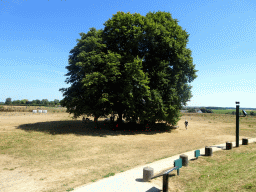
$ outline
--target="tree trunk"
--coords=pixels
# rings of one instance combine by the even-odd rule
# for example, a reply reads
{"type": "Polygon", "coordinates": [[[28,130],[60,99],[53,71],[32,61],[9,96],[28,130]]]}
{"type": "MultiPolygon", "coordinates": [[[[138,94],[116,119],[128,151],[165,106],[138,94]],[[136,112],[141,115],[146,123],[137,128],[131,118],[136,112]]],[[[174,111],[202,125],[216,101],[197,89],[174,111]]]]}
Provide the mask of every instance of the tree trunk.
{"type": "Polygon", "coordinates": [[[122,111],[120,109],[118,112],[118,122],[121,123],[122,123],[122,111]]]}
{"type": "Polygon", "coordinates": [[[94,117],[95,128],[98,129],[98,117],[94,117]]]}

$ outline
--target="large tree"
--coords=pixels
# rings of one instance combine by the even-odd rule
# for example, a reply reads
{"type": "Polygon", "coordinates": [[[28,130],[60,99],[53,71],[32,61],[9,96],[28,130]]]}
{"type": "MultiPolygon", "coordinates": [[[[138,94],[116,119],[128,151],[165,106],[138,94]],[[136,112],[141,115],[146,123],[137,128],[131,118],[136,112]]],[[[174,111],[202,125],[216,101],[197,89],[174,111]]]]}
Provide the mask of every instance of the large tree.
{"type": "MultiPolygon", "coordinates": [[[[178,24],[178,20],[172,19],[171,14],[163,12],[152,13],[148,13],[145,18],[138,14],[125,14],[122,12],[115,15],[103,25],[106,26],[103,33],[103,39],[106,39],[105,44],[108,45],[108,48],[121,55],[124,63],[132,59],[137,56],[141,58],[145,57],[143,64],[143,71],[148,72],[150,81],[149,85],[151,94],[151,99],[153,99],[153,103],[146,98],[146,105],[149,112],[144,115],[152,121],[161,120],[165,120],[175,125],[179,119],[179,109],[181,109],[181,104],[183,104],[192,97],[191,88],[187,83],[193,81],[196,77],[196,71],[192,61],[191,52],[186,46],[189,36],[178,24]]],[[[139,111],[143,107],[137,107],[137,114],[141,115],[139,111]]],[[[130,110],[128,116],[132,115],[130,110]]]]}
{"type": "Polygon", "coordinates": [[[97,31],[92,27],[88,34],[80,33],[82,37],[78,44],[70,53],[72,54],[69,59],[69,66],[66,67],[70,72],[66,75],[71,77],[65,82],[72,83],[71,87],[66,89],[60,89],[65,97],[61,102],[62,106],[66,106],[69,112],[74,114],[76,117],[83,114],[92,115],[96,118],[107,115],[114,111],[118,111],[119,120],[122,120],[122,113],[127,120],[131,117],[135,120],[139,119],[153,122],[162,120],[174,125],[179,121],[181,105],[185,103],[192,97],[191,92],[191,87],[187,83],[192,81],[197,77],[195,67],[193,63],[190,50],[186,48],[189,35],[178,25],[178,21],[172,18],[170,13],[161,12],[153,13],[149,13],[144,17],[139,14],[134,14],[119,12],[110,19],[104,23],[105,29],[97,31]]]}
{"type": "MultiPolygon", "coordinates": [[[[72,83],[72,87],[60,89],[66,97],[60,102],[62,106],[66,106],[69,113],[73,113],[75,118],[83,114],[94,115],[96,122],[99,116],[106,116],[117,110],[120,116],[126,107],[129,106],[129,103],[123,104],[124,99],[128,91],[124,92],[119,91],[117,87],[124,87],[128,90],[131,86],[130,83],[126,85],[122,84],[122,75],[120,71],[120,64],[119,60],[121,56],[106,49],[106,45],[102,43],[102,30],[97,32],[95,28],[92,28],[87,34],[81,33],[82,38],[74,49],[69,52],[73,54],[69,59],[70,65],[66,67],[70,72],[66,75],[71,77],[65,81],[68,83],[72,83]]],[[[145,84],[148,82],[144,73],[140,68],[142,67],[141,62],[139,63],[138,59],[134,59],[134,62],[128,63],[126,65],[126,73],[131,75],[136,78],[135,81],[142,85],[143,89],[140,91],[145,91],[149,89],[145,84]]],[[[134,79],[131,76],[130,79],[134,79]]]]}

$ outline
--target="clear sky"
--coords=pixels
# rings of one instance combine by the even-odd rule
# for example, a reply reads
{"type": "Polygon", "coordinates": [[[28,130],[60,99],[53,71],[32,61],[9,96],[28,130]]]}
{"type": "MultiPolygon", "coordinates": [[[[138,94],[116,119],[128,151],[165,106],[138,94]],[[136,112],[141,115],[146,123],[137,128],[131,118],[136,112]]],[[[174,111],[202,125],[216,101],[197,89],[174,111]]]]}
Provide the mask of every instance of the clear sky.
{"type": "Polygon", "coordinates": [[[256,53],[255,49],[256,39],[256,1],[252,0],[162,0],[155,1],[149,0],[95,0],[91,1],[77,0],[43,0],[39,1],[27,0],[1,0],[0,5],[0,101],[5,102],[6,98],[11,97],[12,101],[26,99],[30,101],[38,99],[47,99],[52,102],[55,98],[60,100],[64,97],[58,89],[71,86],[65,83],[67,70],[69,51],[75,47],[77,43],[76,39],[80,39],[80,32],[88,33],[89,28],[104,29],[104,23],[119,11],[134,13],[139,13],[144,17],[148,12],[159,11],[170,12],[173,18],[178,19],[180,26],[190,34],[188,47],[192,50],[193,62],[196,66],[198,77],[191,83],[193,96],[187,106],[206,106],[235,107],[235,101],[240,101],[240,107],[247,107],[256,108],[256,83],[255,79],[256,71],[256,53]]]}

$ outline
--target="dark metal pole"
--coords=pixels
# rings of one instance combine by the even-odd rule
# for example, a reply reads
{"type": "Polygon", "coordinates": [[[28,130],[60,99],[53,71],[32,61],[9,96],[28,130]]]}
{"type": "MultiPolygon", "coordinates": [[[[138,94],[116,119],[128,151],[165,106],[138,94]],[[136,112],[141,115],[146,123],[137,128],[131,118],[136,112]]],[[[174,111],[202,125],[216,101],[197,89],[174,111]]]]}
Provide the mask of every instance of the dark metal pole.
{"type": "Polygon", "coordinates": [[[169,174],[165,174],[167,173],[163,174],[163,192],[168,192],[168,180],[169,174]]]}
{"type": "Polygon", "coordinates": [[[236,102],[236,147],[239,147],[239,103],[241,102],[236,102]]]}

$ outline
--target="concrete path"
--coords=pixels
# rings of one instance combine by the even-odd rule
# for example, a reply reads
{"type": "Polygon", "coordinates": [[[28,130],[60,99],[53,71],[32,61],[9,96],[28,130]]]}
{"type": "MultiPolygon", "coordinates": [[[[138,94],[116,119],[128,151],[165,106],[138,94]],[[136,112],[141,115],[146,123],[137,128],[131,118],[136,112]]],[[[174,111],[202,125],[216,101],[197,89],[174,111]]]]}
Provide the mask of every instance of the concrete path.
{"type": "MultiPolygon", "coordinates": [[[[195,149],[195,150],[176,155],[175,156],[160,160],[146,165],[140,166],[130,170],[121,173],[117,173],[115,176],[108,177],[93,183],[82,186],[75,189],[74,192],[118,192],[158,192],[162,191],[162,187],[158,186],[154,186],[154,185],[148,182],[143,182],[143,167],[150,167],[154,169],[154,175],[163,171],[164,170],[174,167],[174,160],[179,159],[179,156],[183,154],[187,155],[189,160],[195,159],[194,155],[194,151],[199,149],[195,149]]],[[[226,149],[226,143],[217,145],[207,147],[212,147],[212,152],[221,150],[222,149],[226,149]]],[[[248,144],[256,142],[256,138],[248,138],[248,144]]],[[[200,155],[205,155],[205,147],[200,149],[200,155]]],[[[236,142],[232,142],[233,148],[236,148],[236,142]]],[[[242,145],[242,140],[239,141],[239,146],[242,145]]],[[[180,170],[180,174],[182,174],[182,167],[180,170]]],[[[174,172],[177,173],[176,169],[174,172]]]]}

